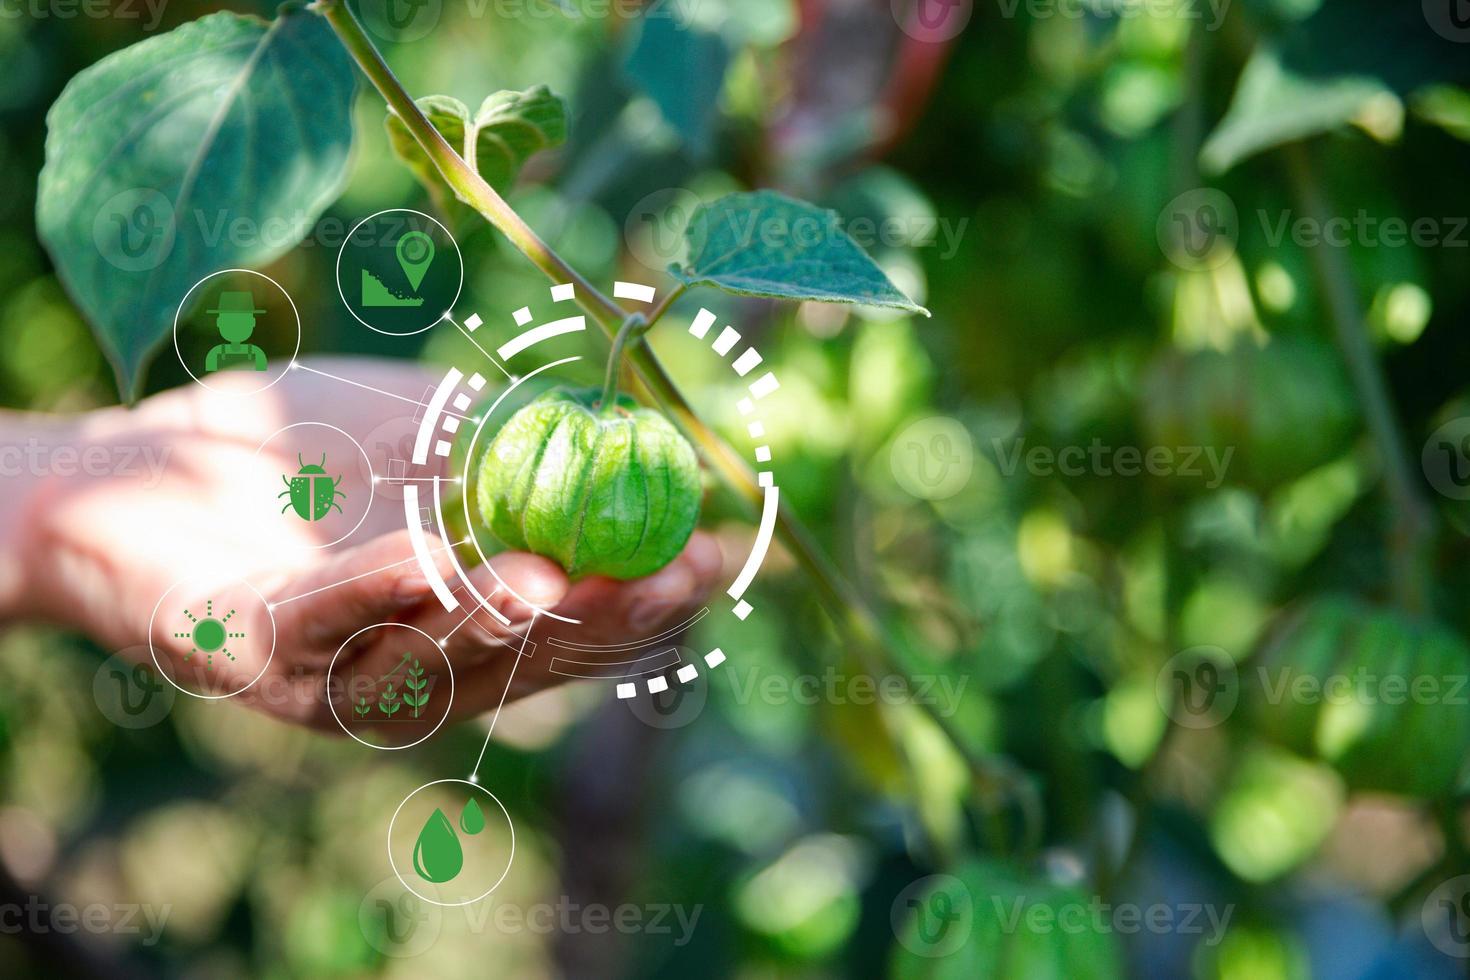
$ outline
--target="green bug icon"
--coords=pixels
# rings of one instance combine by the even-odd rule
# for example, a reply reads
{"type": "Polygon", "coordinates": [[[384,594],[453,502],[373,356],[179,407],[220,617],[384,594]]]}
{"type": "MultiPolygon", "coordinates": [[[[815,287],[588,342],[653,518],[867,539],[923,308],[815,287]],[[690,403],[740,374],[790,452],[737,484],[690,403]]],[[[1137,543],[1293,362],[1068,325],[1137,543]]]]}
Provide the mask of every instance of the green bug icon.
{"type": "Polygon", "coordinates": [[[322,454],[321,464],[305,464],[298,452],[299,472],[293,477],[281,476],[286,488],[278,497],[289,497],[288,502],[281,508],[281,514],[292,508],[303,521],[314,522],[324,519],[332,509],[344,513],[336,499],[346,499],[346,494],[337,488],[343,479],[340,475],[334,478],[326,473],[326,453],[322,454]]]}

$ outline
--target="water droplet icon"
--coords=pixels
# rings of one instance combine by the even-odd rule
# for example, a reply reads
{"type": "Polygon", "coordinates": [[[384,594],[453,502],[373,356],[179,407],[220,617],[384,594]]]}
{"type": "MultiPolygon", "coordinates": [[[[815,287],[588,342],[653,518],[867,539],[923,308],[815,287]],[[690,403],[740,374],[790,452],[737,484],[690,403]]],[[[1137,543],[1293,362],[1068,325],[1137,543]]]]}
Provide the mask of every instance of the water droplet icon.
{"type": "Polygon", "coordinates": [[[418,835],[413,852],[413,866],[420,876],[433,883],[442,883],[452,880],[463,867],[463,851],[454,829],[447,817],[440,809],[436,808],[418,835]]]}
{"type": "Polygon", "coordinates": [[[460,827],[466,834],[475,835],[485,828],[485,818],[482,810],[474,798],[470,798],[463,807],[460,817],[460,827]]]}

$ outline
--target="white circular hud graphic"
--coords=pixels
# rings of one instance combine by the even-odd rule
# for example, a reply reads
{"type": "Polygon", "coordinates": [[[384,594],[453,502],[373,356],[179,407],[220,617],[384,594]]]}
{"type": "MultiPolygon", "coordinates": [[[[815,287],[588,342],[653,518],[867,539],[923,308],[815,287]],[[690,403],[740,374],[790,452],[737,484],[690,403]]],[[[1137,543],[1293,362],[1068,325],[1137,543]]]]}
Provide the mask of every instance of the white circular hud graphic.
{"type": "Polygon", "coordinates": [[[384,623],[362,628],[346,640],[334,655],[327,671],[327,703],[336,721],[346,734],[363,745],[384,750],[401,750],[417,745],[434,735],[446,720],[453,704],[454,682],[452,667],[440,644],[417,627],[399,623],[384,623]],[[370,662],[368,655],[343,662],[343,654],[370,645],[387,651],[386,658],[370,662]],[[398,735],[404,731],[419,737],[404,742],[398,735]],[[371,644],[363,642],[371,633],[371,644]]]}
{"type": "Polygon", "coordinates": [[[365,218],[352,228],[337,256],[336,275],[339,295],[350,314],[368,329],[390,336],[409,336],[424,332],[450,315],[463,287],[464,271],[462,255],[455,239],[443,224],[427,214],[409,209],[388,209],[365,218]]]}
{"type": "Polygon", "coordinates": [[[492,793],[476,783],[459,779],[442,779],[425,784],[408,795],[395,811],[388,830],[388,854],[391,868],[405,888],[427,903],[449,907],[467,905],[489,896],[509,873],[515,850],[515,833],[508,811],[492,793]]]}
{"type": "Polygon", "coordinates": [[[270,467],[253,466],[250,498],[259,506],[255,518],[261,528],[284,524],[308,527],[321,539],[312,547],[327,548],[345,541],[361,527],[372,507],[376,486],[371,476],[371,461],[360,443],[343,429],[322,422],[299,422],[288,425],[269,436],[256,450],[257,460],[263,455],[280,463],[273,471],[270,467]]]}
{"type": "Polygon", "coordinates": [[[254,586],[245,581],[198,583],[187,580],[172,585],[157,603],[150,618],[148,632],[150,652],[159,674],[179,691],[204,700],[218,700],[234,696],[254,685],[267,670],[275,652],[276,628],[271,606],[254,586]],[[179,653],[178,663],[159,653],[159,640],[167,640],[169,648],[179,653]]]}
{"type": "Polygon", "coordinates": [[[203,278],[186,293],[175,314],[172,335],[176,354],[188,374],[203,387],[227,393],[237,393],[234,388],[210,384],[212,376],[225,372],[232,380],[255,379],[243,393],[255,393],[271,387],[285,377],[299,352],[301,341],[301,319],[293,299],[277,281],[261,273],[246,269],[224,269],[203,278]],[[269,325],[288,317],[294,332],[289,354],[273,348],[266,339],[269,325]]]}

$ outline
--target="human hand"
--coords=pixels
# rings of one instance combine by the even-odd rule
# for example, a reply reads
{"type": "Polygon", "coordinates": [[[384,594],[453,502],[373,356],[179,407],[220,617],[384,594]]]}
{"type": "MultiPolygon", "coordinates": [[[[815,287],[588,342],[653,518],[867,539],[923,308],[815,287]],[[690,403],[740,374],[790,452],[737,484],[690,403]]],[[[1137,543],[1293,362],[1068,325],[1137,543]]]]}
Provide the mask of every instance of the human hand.
{"type": "MultiPolygon", "coordinates": [[[[580,644],[607,645],[654,635],[679,624],[699,609],[720,573],[721,555],[713,536],[697,531],[678,560],[654,575],[630,583],[591,578],[572,585],[557,564],[540,556],[504,552],[468,575],[511,625],[507,630],[487,616],[443,609],[415,560],[400,505],[379,495],[349,539],[332,545],[325,525],[295,519],[260,520],[259,488],[299,469],[274,441],[257,453],[275,432],[296,422],[320,422],[343,430],[362,443],[374,474],[385,475],[393,446],[366,438],[377,429],[411,431],[414,404],[437,378],[413,365],[363,358],[303,362],[376,391],[293,370],[269,390],[246,395],[219,389],[247,389],[248,376],[215,375],[209,389],[193,386],[160,394],[131,410],[104,410],[47,430],[45,438],[106,459],[143,461],[125,475],[117,465],[95,475],[45,476],[13,505],[16,535],[11,554],[24,582],[7,610],[82,629],[115,649],[138,646],[151,634],[162,668],[184,688],[228,694],[250,685],[236,699],[285,720],[336,730],[325,696],[328,665],[350,637],[369,625],[392,622],[414,627],[443,645],[456,677],[452,718],[494,709],[506,695],[518,647],[544,608],[581,623],[556,623],[558,636],[580,644]],[[167,612],[237,609],[226,630],[246,634],[228,654],[197,650],[184,620],[162,614],[149,625],[154,607],[175,584],[167,612]],[[274,655],[263,640],[274,631],[274,655]]],[[[370,672],[395,656],[399,646],[371,633],[343,650],[343,657],[370,672]]],[[[515,671],[509,701],[557,682],[544,655],[527,657],[515,671]]],[[[343,491],[366,494],[369,476],[357,465],[341,467],[343,491]]],[[[454,581],[446,543],[429,538],[441,575],[454,581]]]]}

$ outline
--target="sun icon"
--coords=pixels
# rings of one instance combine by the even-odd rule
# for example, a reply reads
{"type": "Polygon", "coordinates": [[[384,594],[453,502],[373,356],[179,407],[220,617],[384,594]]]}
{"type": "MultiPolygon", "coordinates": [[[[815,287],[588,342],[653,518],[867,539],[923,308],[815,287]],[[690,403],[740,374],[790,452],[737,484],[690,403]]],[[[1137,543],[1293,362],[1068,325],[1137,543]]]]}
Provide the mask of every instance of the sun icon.
{"type": "Polygon", "coordinates": [[[204,618],[198,618],[186,608],[183,613],[193,625],[192,631],[174,633],[175,638],[192,640],[193,646],[183,659],[186,663],[196,654],[202,651],[206,654],[206,668],[212,667],[214,654],[219,651],[232,662],[238,659],[228,649],[226,644],[229,639],[243,639],[246,633],[228,631],[226,625],[236,612],[234,608],[221,618],[216,618],[213,611],[213,600],[207,600],[204,618]]]}

